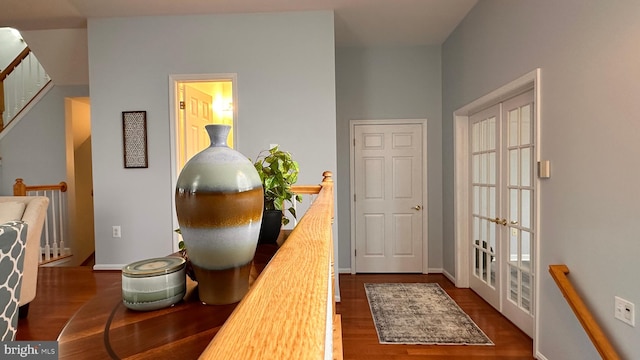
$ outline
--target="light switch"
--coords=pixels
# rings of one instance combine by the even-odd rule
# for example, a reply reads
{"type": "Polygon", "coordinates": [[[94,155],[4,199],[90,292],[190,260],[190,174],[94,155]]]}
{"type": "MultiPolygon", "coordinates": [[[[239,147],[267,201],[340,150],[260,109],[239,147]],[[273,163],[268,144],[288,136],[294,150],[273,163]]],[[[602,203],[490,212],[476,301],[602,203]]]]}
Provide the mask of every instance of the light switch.
{"type": "Polygon", "coordinates": [[[538,174],[539,178],[543,179],[547,179],[550,178],[550,161],[548,160],[543,160],[538,162],[538,174]]]}

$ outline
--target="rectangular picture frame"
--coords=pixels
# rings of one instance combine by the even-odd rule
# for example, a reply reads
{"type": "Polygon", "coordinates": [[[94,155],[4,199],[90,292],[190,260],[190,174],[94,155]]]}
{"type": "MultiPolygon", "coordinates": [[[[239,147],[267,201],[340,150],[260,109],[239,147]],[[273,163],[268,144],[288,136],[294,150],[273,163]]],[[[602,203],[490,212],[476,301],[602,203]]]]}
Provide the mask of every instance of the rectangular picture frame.
{"type": "Polygon", "coordinates": [[[148,168],[147,137],[146,111],[122,111],[123,135],[123,148],[124,168],[148,168]]]}

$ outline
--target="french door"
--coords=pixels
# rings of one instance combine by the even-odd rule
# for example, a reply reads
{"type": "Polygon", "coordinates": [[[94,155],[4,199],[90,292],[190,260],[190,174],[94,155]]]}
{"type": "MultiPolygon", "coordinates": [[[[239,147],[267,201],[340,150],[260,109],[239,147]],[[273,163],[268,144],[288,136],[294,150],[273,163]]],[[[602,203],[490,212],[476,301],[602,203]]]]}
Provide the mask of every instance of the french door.
{"type": "Polygon", "coordinates": [[[535,163],[535,148],[533,91],[529,91],[470,116],[470,172],[471,176],[470,203],[471,234],[470,243],[471,254],[470,259],[471,266],[470,287],[521,329],[531,337],[533,333],[534,262],[535,236],[535,183],[533,167],[535,163]]]}

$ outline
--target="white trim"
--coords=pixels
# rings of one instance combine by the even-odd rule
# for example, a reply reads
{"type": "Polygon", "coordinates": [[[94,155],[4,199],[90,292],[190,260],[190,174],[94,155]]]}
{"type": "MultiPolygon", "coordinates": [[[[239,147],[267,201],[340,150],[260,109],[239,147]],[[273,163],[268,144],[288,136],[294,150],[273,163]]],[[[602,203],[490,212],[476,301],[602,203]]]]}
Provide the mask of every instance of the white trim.
{"type": "Polygon", "coordinates": [[[429,268],[428,270],[428,274],[439,274],[443,273],[444,269],[442,268],[429,268]]]}
{"type": "Polygon", "coordinates": [[[54,86],[53,81],[49,81],[38,93],[18,114],[0,133],[0,140],[7,135],[14,126],[36,105],[54,86]]]}
{"type": "Polygon", "coordinates": [[[351,270],[352,268],[350,267],[348,268],[339,268],[338,271],[339,274],[352,274],[352,270],[351,270]]]}
{"type": "Polygon", "coordinates": [[[351,246],[351,274],[356,274],[356,263],[355,250],[356,246],[355,231],[355,206],[353,196],[355,189],[354,176],[355,178],[355,168],[354,164],[355,152],[355,147],[353,143],[355,136],[355,125],[387,125],[410,124],[418,124],[422,125],[423,148],[422,152],[423,162],[423,171],[422,175],[423,195],[422,203],[423,228],[422,247],[423,251],[422,258],[422,271],[425,275],[429,273],[428,262],[428,202],[427,155],[427,128],[428,120],[426,119],[391,119],[369,120],[349,120],[350,131],[350,135],[349,139],[350,143],[350,184],[351,246]]]}
{"type": "MultiPolygon", "coordinates": [[[[538,359],[547,359],[539,353],[538,344],[540,325],[539,327],[540,295],[540,291],[542,270],[540,267],[540,262],[541,246],[540,242],[541,220],[540,211],[541,195],[540,176],[534,175],[535,182],[536,198],[534,204],[535,208],[534,212],[535,220],[535,235],[534,272],[535,276],[534,281],[535,286],[534,291],[534,327],[533,348],[535,353],[539,355],[538,359]]],[[[533,164],[537,164],[541,158],[541,75],[539,67],[535,72],[534,77],[534,102],[535,110],[534,114],[535,120],[535,134],[536,158],[533,164]]],[[[534,169],[538,168],[535,165],[534,169]]]]}
{"type": "Polygon", "coordinates": [[[538,351],[537,352],[536,350],[535,355],[536,353],[535,358],[539,360],[548,360],[543,354],[538,351]]]}
{"type": "MultiPolygon", "coordinates": [[[[467,246],[469,217],[468,212],[469,206],[468,201],[469,165],[468,152],[469,135],[468,128],[468,119],[471,114],[498,103],[525,91],[533,88],[534,92],[536,130],[537,134],[536,143],[537,162],[540,158],[540,69],[538,68],[462,107],[453,113],[454,153],[454,244],[456,281],[454,281],[457,287],[469,287],[469,252],[467,246]]],[[[535,214],[536,218],[535,241],[535,259],[534,272],[535,276],[534,317],[534,352],[537,348],[539,312],[540,266],[540,222],[539,209],[540,193],[539,178],[535,176],[537,193],[535,214]]]]}
{"type": "MultiPolygon", "coordinates": [[[[178,101],[178,82],[208,82],[224,80],[231,80],[232,84],[233,110],[233,143],[235,148],[238,148],[238,130],[237,117],[238,111],[237,86],[238,82],[236,73],[218,73],[216,74],[175,74],[169,75],[169,114],[170,136],[170,154],[171,188],[175,189],[177,182],[177,177],[176,160],[177,156],[176,141],[176,118],[177,110],[176,105],[178,101]]],[[[172,213],[172,229],[177,229],[179,226],[175,210],[175,197],[171,195],[172,213]]],[[[174,232],[173,237],[172,247],[174,251],[178,252],[178,234],[174,232]]]]}
{"type": "Polygon", "coordinates": [[[127,265],[125,264],[97,264],[93,266],[93,270],[97,270],[99,271],[106,270],[104,271],[111,270],[122,270],[123,267],[127,265]]]}
{"type": "Polygon", "coordinates": [[[455,276],[452,275],[452,274],[445,270],[443,270],[442,274],[447,278],[453,283],[457,286],[455,276]]]}

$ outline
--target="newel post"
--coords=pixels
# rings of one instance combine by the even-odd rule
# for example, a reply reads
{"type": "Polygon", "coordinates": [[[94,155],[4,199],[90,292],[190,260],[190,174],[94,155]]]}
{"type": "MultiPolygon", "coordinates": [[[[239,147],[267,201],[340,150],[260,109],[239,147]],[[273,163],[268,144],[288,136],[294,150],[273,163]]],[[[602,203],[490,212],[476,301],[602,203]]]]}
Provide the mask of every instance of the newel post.
{"type": "Polygon", "coordinates": [[[14,196],[26,196],[26,186],[23,182],[23,178],[17,178],[15,183],[13,187],[13,192],[14,196]]]}

